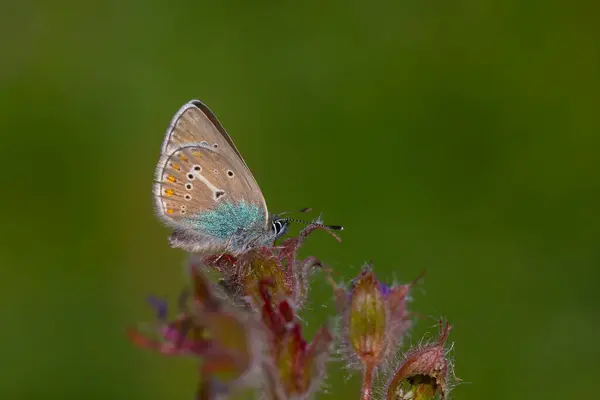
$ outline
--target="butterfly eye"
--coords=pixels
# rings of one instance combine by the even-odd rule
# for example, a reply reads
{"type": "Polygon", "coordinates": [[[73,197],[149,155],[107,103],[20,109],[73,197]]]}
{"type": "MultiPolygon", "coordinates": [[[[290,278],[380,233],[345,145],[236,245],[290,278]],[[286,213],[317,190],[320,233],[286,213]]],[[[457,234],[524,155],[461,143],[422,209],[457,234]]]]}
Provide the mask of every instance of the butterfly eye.
{"type": "Polygon", "coordinates": [[[281,228],[281,223],[279,221],[275,221],[272,223],[273,229],[273,230],[277,235],[281,228]]]}
{"type": "Polygon", "coordinates": [[[287,220],[283,219],[279,219],[272,222],[272,228],[276,236],[277,237],[278,237],[284,234],[287,228],[287,220]]]}

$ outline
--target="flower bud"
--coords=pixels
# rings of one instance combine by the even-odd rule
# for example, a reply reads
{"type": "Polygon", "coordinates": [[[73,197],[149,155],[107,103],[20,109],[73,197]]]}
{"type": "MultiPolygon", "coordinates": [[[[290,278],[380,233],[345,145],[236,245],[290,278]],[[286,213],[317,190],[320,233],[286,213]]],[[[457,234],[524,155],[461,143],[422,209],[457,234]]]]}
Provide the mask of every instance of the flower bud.
{"type": "Polygon", "coordinates": [[[447,357],[447,351],[445,346],[451,326],[447,323],[440,322],[440,336],[436,342],[413,349],[407,352],[388,383],[386,391],[388,400],[431,400],[438,394],[442,400],[448,395],[448,372],[452,366],[447,357]]]}
{"type": "Polygon", "coordinates": [[[323,379],[326,371],[326,363],[329,353],[333,337],[327,328],[321,327],[315,336],[312,343],[307,343],[302,334],[300,325],[292,306],[285,300],[274,304],[270,291],[272,284],[265,280],[260,286],[263,303],[263,321],[269,332],[270,339],[269,352],[271,361],[266,363],[267,375],[269,376],[267,388],[271,398],[281,399],[302,398],[309,398],[319,386],[323,379]]]}
{"type": "Polygon", "coordinates": [[[362,385],[362,399],[370,399],[372,395],[373,378],[378,369],[384,365],[395,353],[399,344],[410,325],[406,306],[407,296],[412,284],[399,286],[389,287],[377,280],[371,266],[367,265],[352,282],[348,290],[337,288],[334,284],[338,309],[343,313],[342,320],[342,351],[349,362],[358,361],[363,374],[362,385]]]}
{"type": "Polygon", "coordinates": [[[200,375],[203,382],[219,383],[221,387],[237,387],[248,376],[258,370],[259,360],[263,350],[260,346],[265,340],[261,335],[262,331],[249,315],[233,308],[224,303],[216,296],[210,283],[196,268],[191,268],[192,280],[194,284],[194,299],[193,306],[182,310],[179,316],[172,321],[168,321],[166,303],[152,298],[152,303],[157,310],[159,322],[154,334],[146,334],[136,329],[129,329],[128,334],[133,343],[141,347],[155,350],[167,355],[179,355],[197,357],[201,363],[200,375]]]}
{"type": "Polygon", "coordinates": [[[343,313],[343,329],[344,351],[349,358],[357,360],[364,366],[369,365],[375,368],[385,362],[389,357],[395,353],[397,346],[410,326],[409,316],[406,307],[406,303],[409,290],[412,284],[389,287],[377,280],[371,266],[365,266],[361,272],[351,283],[349,289],[336,288],[336,297],[338,309],[343,313]]]}
{"type": "Polygon", "coordinates": [[[267,280],[272,284],[272,295],[279,301],[285,299],[292,301],[297,309],[301,308],[305,301],[308,293],[308,280],[314,269],[322,266],[321,262],[313,256],[305,259],[297,259],[297,252],[309,234],[318,229],[326,231],[339,240],[336,235],[320,224],[314,223],[303,229],[298,237],[286,239],[281,246],[275,246],[254,248],[236,257],[229,254],[194,257],[194,264],[202,264],[221,272],[223,280],[222,284],[234,299],[241,300],[256,309],[262,302],[259,287],[261,282],[267,280]]]}

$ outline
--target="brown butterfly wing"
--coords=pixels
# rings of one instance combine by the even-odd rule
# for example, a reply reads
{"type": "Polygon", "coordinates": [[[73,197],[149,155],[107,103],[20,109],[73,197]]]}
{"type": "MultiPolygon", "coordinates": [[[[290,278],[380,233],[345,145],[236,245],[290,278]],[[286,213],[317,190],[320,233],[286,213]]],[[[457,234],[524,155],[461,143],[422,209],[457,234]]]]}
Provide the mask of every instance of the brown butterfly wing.
{"type": "MultiPolygon", "coordinates": [[[[162,151],[155,175],[155,199],[159,215],[167,222],[177,225],[176,208],[173,208],[173,201],[178,199],[177,194],[169,195],[164,191],[170,188],[185,200],[185,178],[188,171],[178,168],[183,168],[182,161],[178,157],[182,155],[190,160],[201,161],[204,154],[207,163],[214,165],[217,161],[213,153],[222,155],[219,171],[227,173],[226,168],[234,173],[234,179],[225,180],[226,184],[233,185],[228,192],[230,198],[232,193],[239,193],[262,207],[266,222],[268,218],[268,212],[264,198],[260,189],[248,167],[231,139],[213,113],[204,104],[197,100],[192,100],[180,108],[172,120],[167,131],[162,147],[162,151]],[[163,181],[171,176],[177,182],[163,181]],[[193,155],[191,148],[199,149],[193,155]],[[212,153],[205,152],[209,149],[212,153]]],[[[200,194],[194,189],[195,196],[179,205],[190,206],[192,210],[199,211],[214,206],[213,200],[216,192],[210,186],[205,184],[202,188],[206,193],[200,194]]],[[[218,178],[214,176],[201,176],[209,182],[218,178]]],[[[206,171],[200,162],[192,165],[198,165],[206,171]]]]}
{"type": "Polygon", "coordinates": [[[165,158],[165,166],[158,171],[154,187],[154,192],[157,210],[160,216],[173,227],[187,229],[194,229],[198,228],[189,225],[189,220],[213,209],[223,202],[237,204],[241,202],[254,205],[263,211],[265,226],[267,222],[267,215],[262,195],[255,182],[244,165],[209,148],[191,145],[179,148],[165,158]]]}
{"type": "Polygon", "coordinates": [[[192,100],[181,107],[173,118],[170,124],[163,142],[162,151],[163,154],[170,154],[176,149],[183,146],[193,144],[200,144],[219,152],[226,152],[233,151],[238,157],[240,161],[246,165],[240,153],[231,139],[212,111],[208,107],[198,100],[192,100]]]}

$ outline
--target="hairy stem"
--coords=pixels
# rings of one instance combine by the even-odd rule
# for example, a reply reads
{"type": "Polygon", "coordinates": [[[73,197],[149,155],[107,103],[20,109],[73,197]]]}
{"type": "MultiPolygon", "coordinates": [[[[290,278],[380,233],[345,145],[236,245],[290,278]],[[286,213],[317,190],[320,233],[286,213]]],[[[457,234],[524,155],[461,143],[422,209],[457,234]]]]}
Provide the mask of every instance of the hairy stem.
{"type": "Polygon", "coordinates": [[[364,372],[363,377],[361,391],[361,400],[371,400],[374,369],[372,363],[367,363],[364,368],[364,372]]]}

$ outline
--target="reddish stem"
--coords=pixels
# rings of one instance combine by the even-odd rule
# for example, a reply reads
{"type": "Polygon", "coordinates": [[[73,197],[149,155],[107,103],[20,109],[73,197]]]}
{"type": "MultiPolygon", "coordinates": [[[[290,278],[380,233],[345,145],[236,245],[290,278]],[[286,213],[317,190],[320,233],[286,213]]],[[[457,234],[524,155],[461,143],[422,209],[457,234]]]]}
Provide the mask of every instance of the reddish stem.
{"type": "Polygon", "coordinates": [[[372,389],[374,370],[372,362],[365,365],[363,377],[361,392],[361,400],[371,400],[372,393],[372,389]]]}

